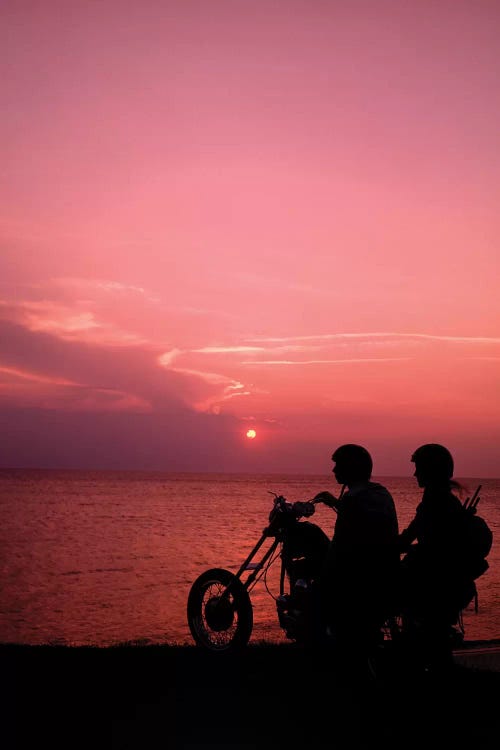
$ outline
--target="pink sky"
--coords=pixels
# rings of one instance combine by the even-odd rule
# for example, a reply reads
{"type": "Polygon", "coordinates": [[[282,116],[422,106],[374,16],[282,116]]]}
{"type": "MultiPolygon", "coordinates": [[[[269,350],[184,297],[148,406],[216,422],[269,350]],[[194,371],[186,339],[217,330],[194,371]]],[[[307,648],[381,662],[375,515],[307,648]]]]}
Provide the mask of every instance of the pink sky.
{"type": "Polygon", "coordinates": [[[500,190],[500,6],[487,0],[386,1],[256,0],[29,1],[5,0],[0,7],[0,72],[2,83],[0,198],[0,423],[3,435],[0,467],[129,468],[177,471],[330,472],[332,449],[344,442],[361,442],[372,452],[377,475],[411,475],[410,453],[422,442],[443,442],[454,452],[457,476],[500,477],[500,299],[499,290],[500,190]],[[249,426],[258,432],[255,441],[244,437],[249,426]]]}

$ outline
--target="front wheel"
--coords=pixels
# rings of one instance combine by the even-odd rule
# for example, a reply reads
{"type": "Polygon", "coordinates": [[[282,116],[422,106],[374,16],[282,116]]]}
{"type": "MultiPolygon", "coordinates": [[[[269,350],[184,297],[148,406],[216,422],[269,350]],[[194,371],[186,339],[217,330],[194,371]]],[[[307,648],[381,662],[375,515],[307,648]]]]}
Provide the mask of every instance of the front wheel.
{"type": "Polygon", "coordinates": [[[196,644],[212,651],[223,651],[234,650],[246,646],[250,638],[253,626],[253,610],[248,592],[240,580],[232,572],[219,568],[204,571],[193,583],[188,596],[187,613],[188,625],[196,644]]]}

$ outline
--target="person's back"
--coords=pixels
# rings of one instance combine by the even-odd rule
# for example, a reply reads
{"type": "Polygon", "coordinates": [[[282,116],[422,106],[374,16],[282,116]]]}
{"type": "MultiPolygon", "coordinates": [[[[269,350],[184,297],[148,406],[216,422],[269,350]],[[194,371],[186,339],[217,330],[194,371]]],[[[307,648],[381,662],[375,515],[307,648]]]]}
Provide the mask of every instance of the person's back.
{"type": "Polygon", "coordinates": [[[430,565],[434,561],[443,565],[457,561],[460,554],[460,541],[463,523],[463,510],[461,500],[447,487],[429,487],[424,490],[421,501],[417,507],[414,519],[400,535],[400,550],[406,553],[413,542],[417,542],[422,559],[426,559],[430,565]]]}
{"type": "Polygon", "coordinates": [[[338,511],[334,532],[326,557],[321,584],[321,593],[324,623],[339,648],[352,648],[361,653],[369,652],[380,641],[382,625],[392,610],[396,577],[399,563],[398,541],[398,521],[393,498],[384,486],[371,481],[372,461],[369,453],[361,446],[347,444],[338,448],[331,457],[335,464],[333,471],[338,483],[349,488],[337,501],[329,492],[319,493],[314,500],[328,505],[338,511]]]}

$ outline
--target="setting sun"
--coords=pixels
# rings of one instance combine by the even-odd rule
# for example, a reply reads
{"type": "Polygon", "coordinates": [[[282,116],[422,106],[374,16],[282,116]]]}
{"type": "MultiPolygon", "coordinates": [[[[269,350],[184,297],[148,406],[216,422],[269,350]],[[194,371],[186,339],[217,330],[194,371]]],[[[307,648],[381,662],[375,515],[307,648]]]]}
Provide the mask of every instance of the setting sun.
{"type": "Polygon", "coordinates": [[[256,431],[253,429],[249,429],[246,433],[246,437],[249,439],[254,439],[256,436],[256,431]]]}

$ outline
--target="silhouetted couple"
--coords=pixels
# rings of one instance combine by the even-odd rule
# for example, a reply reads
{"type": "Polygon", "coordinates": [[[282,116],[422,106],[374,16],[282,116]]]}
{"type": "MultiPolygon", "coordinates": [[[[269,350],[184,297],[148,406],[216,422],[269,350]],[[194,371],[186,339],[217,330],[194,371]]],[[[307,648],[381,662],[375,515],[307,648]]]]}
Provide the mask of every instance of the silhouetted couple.
{"type": "Polygon", "coordinates": [[[410,459],[415,465],[414,475],[424,492],[414,518],[400,535],[394,500],[387,488],[371,480],[373,465],[369,452],[361,445],[345,444],[336,449],[332,456],[334,476],[342,488],[338,499],[328,491],[318,493],[314,500],[333,508],[337,514],[334,531],[327,553],[319,585],[323,627],[329,643],[340,659],[364,659],[374,653],[383,638],[383,626],[390,617],[400,615],[410,648],[426,667],[447,663],[451,658],[450,628],[458,619],[464,602],[457,599],[457,569],[461,540],[458,518],[462,509],[462,502],[451,490],[461,487],[453,479],[453,458],[445,446],[426,444],[417,449],[410,459]]]}

